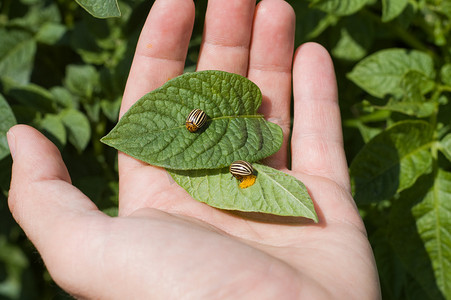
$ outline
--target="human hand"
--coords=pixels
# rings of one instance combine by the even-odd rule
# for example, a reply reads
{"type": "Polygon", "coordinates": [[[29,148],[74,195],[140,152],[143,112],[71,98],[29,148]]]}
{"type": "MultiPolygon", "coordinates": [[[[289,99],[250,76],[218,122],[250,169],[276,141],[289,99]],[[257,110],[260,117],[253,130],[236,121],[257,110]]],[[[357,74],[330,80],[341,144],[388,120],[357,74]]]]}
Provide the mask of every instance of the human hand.
{"type": "MultiPolygon", "coordinates": [[[[204,35],[197,70],[216,69],[245,75],[262,89],[263,103],[260,112],[283,128],[285,138],[281,151],[266,160],[267,164],[295,176],[305,183],[314,202],[320,221],[317,225],[302,218],[282,218],[218,210],[196,201],[171,180],[164,169],[150,166],[119,152],[119,217],[111,218],[101,213],[90,200],[72,185],[68,172],[56,147],[34,129],[21,125],[12,128],[7,135],[14,161],[9,204],[14,217],[37,248],[54,280],[70,294],[84,298],[111,299],[245,298],[258,299],[282,297],[286,299],[378,299],[380,295],[376,267],[363,224],[351,195],[343,144],[335,78],[331,58],[321,46],[311,43],[300,46],[293,57],[295,17],[292,8],[282,0],[262,0],[256,8],[253,0],[209,0],[204,35]],[[288,170],[288,140],[290,136],[290,105],[292,80],[294,99],[294,122],[291,140],[291,170],[288,170]]],[[[194,19],[194,4],[192,0],[156,0],[142,31],[122,103],[121,115],[143,95],[182,73],[194,19]]]]}

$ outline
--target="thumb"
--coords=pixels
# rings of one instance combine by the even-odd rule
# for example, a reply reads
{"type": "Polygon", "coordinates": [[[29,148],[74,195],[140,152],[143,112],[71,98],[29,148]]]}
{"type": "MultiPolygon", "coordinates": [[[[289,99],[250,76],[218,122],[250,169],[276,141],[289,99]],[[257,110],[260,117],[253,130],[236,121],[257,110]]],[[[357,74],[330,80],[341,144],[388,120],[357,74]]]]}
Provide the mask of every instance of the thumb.
{"type": "Polygon", "coordinates": [[[76,213],[81,213],[88,210],[97,209],[89,199],[77,189],[71,185],[71,181],[68,171],[56,146],[47,139],[38,131],[26,125],[18,125],[11,128],[7,135],[13,161],[11,184],[8,201],[9,207],[15,219],[32,241],[43,230],[48,230],[57,217],[69,212],[76,213]]]}
{"type": "Polygon", "coordinates": [[[85,230],[90,221],[101,219],[97,217],[101,214],[93,203],[81,192],[72,185],[68,171],[56,146],[47,139],[38,131],[26,125],[18,125],[11,128],[7,135],[13,161],[11,183],[8,200],[9,207],[15,219],[19,224],[40,253],[46,265],[53,277],[65,271],[67,257],[74,257],[74,253],[67,253],[72,251],[76,252],[80,247],[80,234],[75,233],[85,230]]]}

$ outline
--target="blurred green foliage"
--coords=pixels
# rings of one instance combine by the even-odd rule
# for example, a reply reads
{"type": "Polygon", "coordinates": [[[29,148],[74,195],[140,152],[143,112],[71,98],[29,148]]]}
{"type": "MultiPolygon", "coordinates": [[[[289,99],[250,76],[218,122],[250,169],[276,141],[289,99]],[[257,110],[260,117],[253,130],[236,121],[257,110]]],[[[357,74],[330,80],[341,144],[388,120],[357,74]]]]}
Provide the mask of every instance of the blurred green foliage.
{"type": "MultiPolygon", "coordinates": [[[[291,0],[297,16],[296,44],[315,40],[329,49],[334,60],[339,87],[346,150],[351,172],[354,195],[367,228],[378,266],[384,299],[451,299],[451,107],[449,100],[451,89],[451,0],[291,0]]],[[[117,214],[117,168],[115,151],[98,141],[116,122],[121,99],[137,39],[152,2],[140,0],[104,1],[105,6],[98,6],[99,1],[43,0],[0,0],[0,197],[0,299],[64,299],[69,297],[52,282],[38,254],[10,215],[7,205],[11,163],[5,135],[9,127],[16,123],[25,123],[39,129],[59,147],[75,184],[102,209],[112,215],[117,214]]],[[[194,71],[202,35],[206,0],[196,0],[196,21],[186,64],[186,71],[194,71]]]]}

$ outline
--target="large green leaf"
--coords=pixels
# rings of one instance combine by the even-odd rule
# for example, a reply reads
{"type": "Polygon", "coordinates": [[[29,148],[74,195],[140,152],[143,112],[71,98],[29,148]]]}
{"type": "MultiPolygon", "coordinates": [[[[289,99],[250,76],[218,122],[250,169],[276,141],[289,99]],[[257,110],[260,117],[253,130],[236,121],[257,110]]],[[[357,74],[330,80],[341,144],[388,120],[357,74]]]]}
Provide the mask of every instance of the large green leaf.
{"type": "Polygon", "coordinates": [[[16,124],[16,120],[14,115],[11,109],[3,96],[0,93],[0,116],[1,114],[0,123],[0,160],[9,154],[9,148],[6,137],[7,132],[12,126],[16,124]]]}
{"type": "Polygon", "coordinates": [[[312,219],[317,223],[318,219],[312,201],[304,184],[295,178],[278,170],[256,163],[252,164],[256,171],[257,178],[255,184],[247,188],[241,188],[237,180],[233,179],[227,168],[210,170],[178,171],[169,171],[174,180],[181,186],[195,199],[217,208],[250,212],[259,212],[278,215],[291,216],[300,216],[312,219]]]}
{"type": "Polygon", "coordinates": [[[121,15],[117,1],[118,0],[104,0],[100,1],[96,0],[76,0],[76,2],[92,15],[95,17],[99,18],[120,17],[121,15]]]}
{"type": "Polygon", "coordinates": [[[428,55],[422,52],[414,50],[409,51],[402,49],[386,49],[375,53],[360,61],[348,75],[351,80],[371,95],[381,98],[388,94],[398,95],[402,93],[400,86],[400,82],[405,74],[410,71],[416,71],[431,79],[435,77],[435,72],[432,58],[428,55]]]}
{"type": "Polygon", "coordinates": [[[395,18],[403,12],[409,1],[407,0],[382,0],[382,20],[383,22],[387,22],[395,18]]]}
{"type": "Polygon", "coordinates": [[[405,121],[397,123],[379,134],[366,144],[353,161],[351,165],[350,170],[355,198],[358,203],[365,203],[384,200],[390,198],[396,193],[413,185],[418,177],[431,170],[432,162],[432,156],[429,149],[432,143],[432,129],[428,123],[421,121],[405,121]]]}
{"type": "Polygon", "coordinates": [[[226,167],[236,160],[257,161],[274,153],[280,148],[282,141],[282,132],[280,127],[265,120],[262,115],[256,114],[262,98],[259,88],[253,83],[242,76],[220,71],[203,71],[182,75],[169,81],[161,87],[149,93],[136,102],[121,119],[113,130],[101,141],[131,156],[150,164],[175,169],[209,169],[226,167]],[[197,108],[203,110],[208,117],[205,127],[194,133],[189,132],[185,127],[185,122],[190,111],[197,108]]]}
{"type": "Polygon", "coordinates": [[[36,43],[30,34],[24,31],[16,30],[7,31],[3,29],[0,29],[0,78],[7,78],[19,84],[25,84],[29,82],[29,80],[33,66],[33,62],[36,49],[36,43]]]}
{"type": "Polygon", "coordinates": [[[439,170],[433,185],[422,201],[413,207],[412,213],[416,221],[418,232],[430,257],[436,280],[438,286],[447,299],[451,299],[451,200],[451,173],[439,170]]]}
{"type": "Polygon", "coordinates": [[[451,161],[451,133],[449,134],[447,134],[440,142],[440,149],[442,153],[446,156],[449,161],[451,161]]]}
{"type": "Polygon", "coordinates": [[[449,193],[449,179],[447,180],[448,192],[443,192],[443,175],[429,174],[420,178],[414,186],[402,192],[393,204],[390,213],[387,236],[397,257],[401,260],[405,270],[421,285],[423,291],[428,294],[421,297],[407,298],[408,299],[449,299],[450,265],[450,242],[449,193]],[[448,292],[445,297],[445,285],[448,292]]]}
{"type": "Polygon", "coordinates": [[[318,8],[324,11],[335,15],[342,16],[349,15],[354,13],[361,9],[369,0],[313,0],[313,5],[318,8]]]}

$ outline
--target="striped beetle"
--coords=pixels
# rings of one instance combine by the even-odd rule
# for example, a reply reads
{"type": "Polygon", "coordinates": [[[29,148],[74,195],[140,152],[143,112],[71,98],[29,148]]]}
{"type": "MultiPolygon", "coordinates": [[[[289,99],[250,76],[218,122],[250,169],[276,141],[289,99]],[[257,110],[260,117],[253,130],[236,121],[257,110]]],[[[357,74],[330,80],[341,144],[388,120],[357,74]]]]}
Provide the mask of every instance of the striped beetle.
{"type": "Polygon", "coordinates": [[[254,170],[251,164],[247,162],[242,160],[239,160],[232,163],[229,168],[230,173],[237,179],[241,182],[245,177],[253,174],[254,170]]]}
{"type": "Polygon", "coordinates": [[[191,132],[195,132],[199,129],[205,124],[207,117],[206,113],[203,111],[199,109],[193,109],[189,114],[186,120],[186,128],[191,132]]]}

